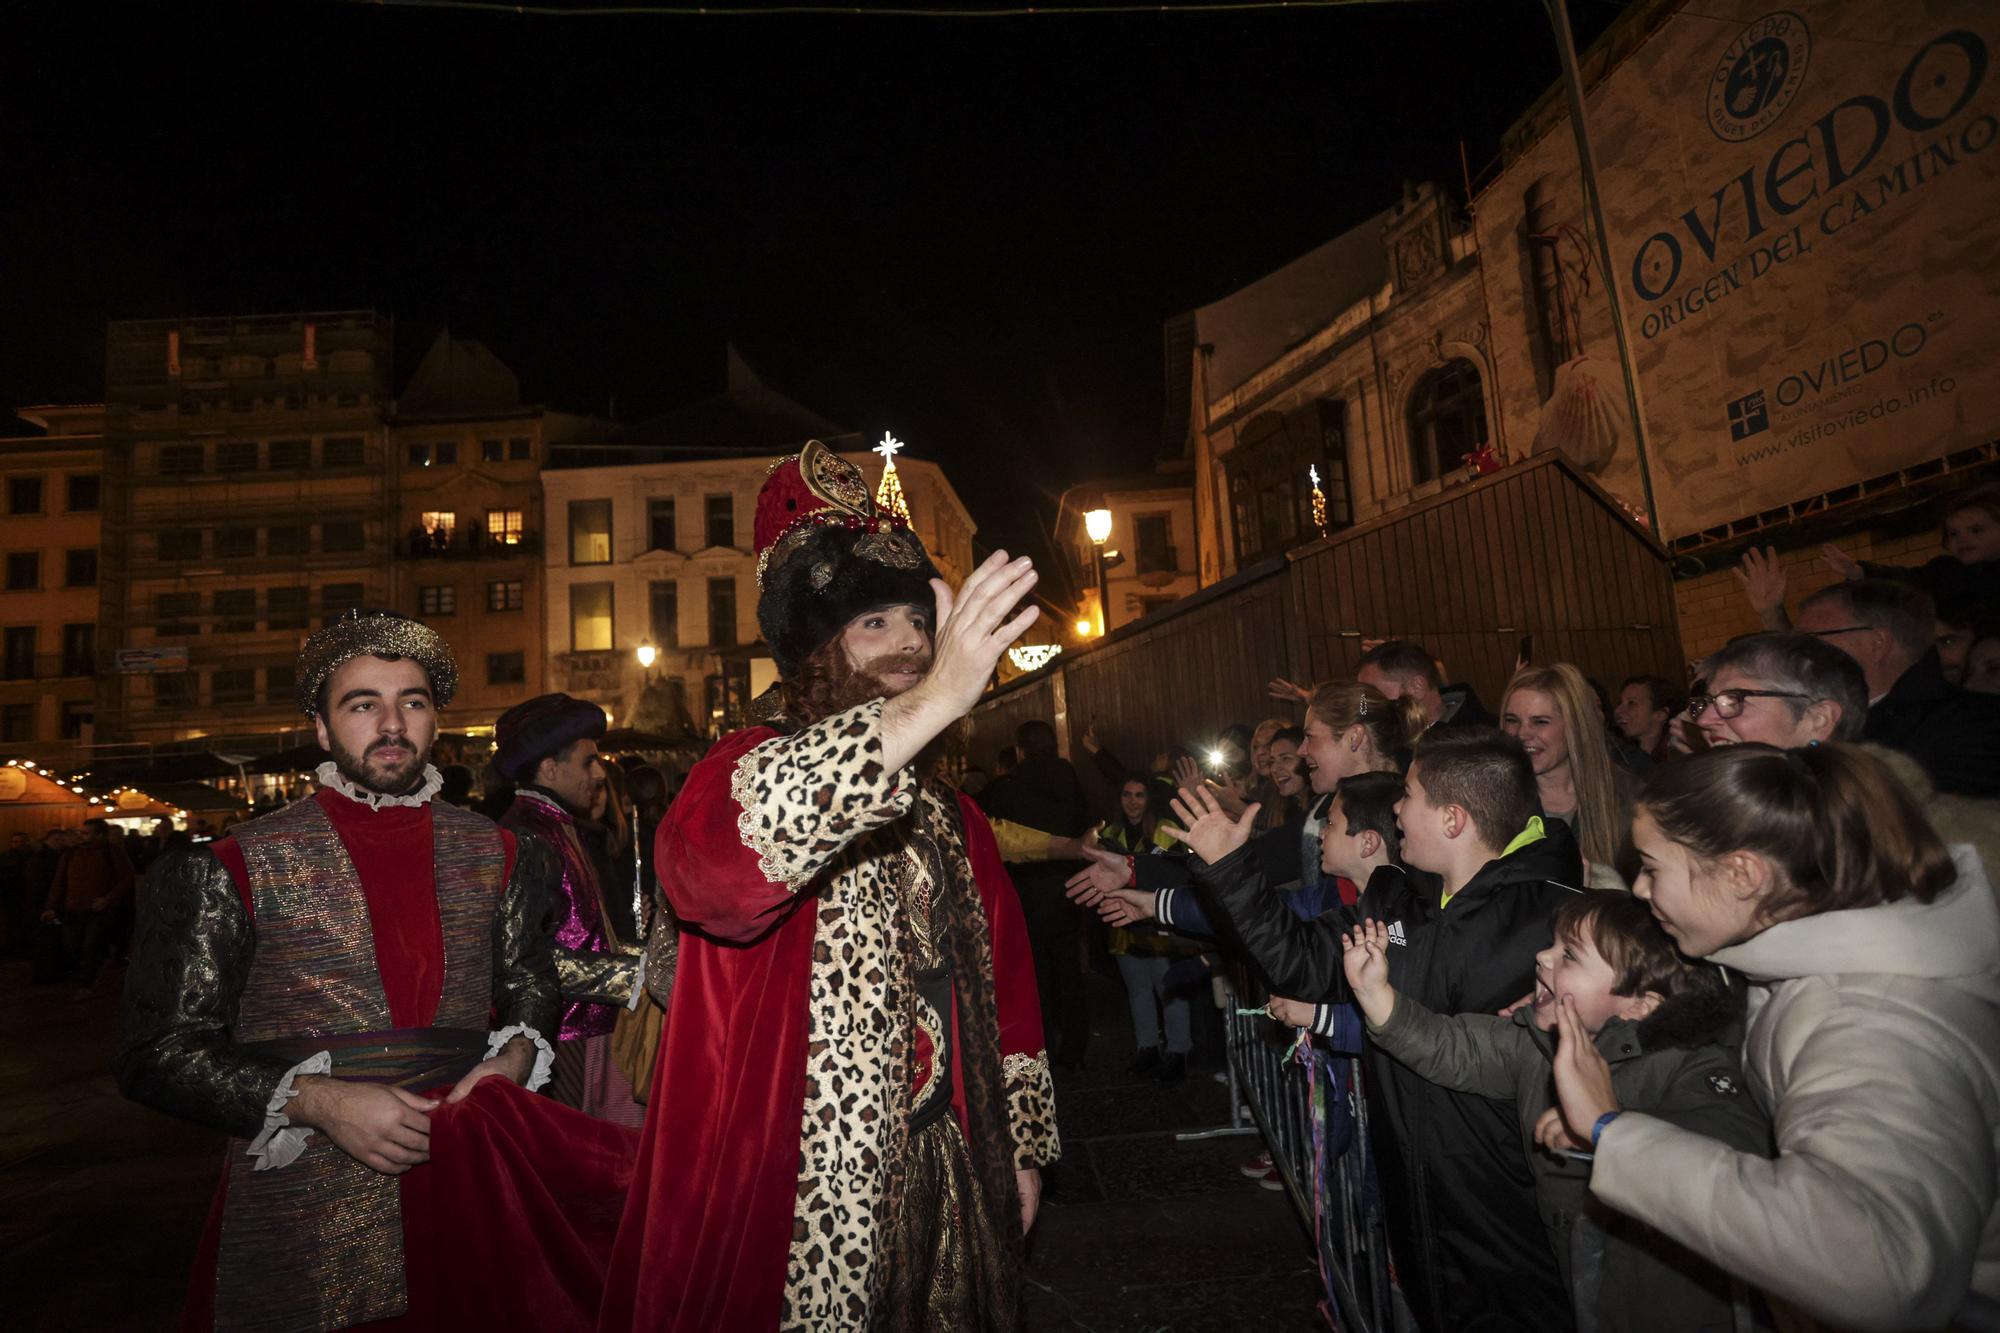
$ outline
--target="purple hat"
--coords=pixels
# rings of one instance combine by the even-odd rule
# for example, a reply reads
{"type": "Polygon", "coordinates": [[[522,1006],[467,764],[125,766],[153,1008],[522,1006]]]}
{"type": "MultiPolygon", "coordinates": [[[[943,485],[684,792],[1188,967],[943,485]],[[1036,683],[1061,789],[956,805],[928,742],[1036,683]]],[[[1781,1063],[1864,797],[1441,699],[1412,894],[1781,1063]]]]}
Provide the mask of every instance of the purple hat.
{"type": "Polygon", "coordinates": [[[580,738],[600,739],[606,732],[607,718],[600,706],[559,692],[536,697],[513,707],[500,717],[495,727],[494,767],[507,779],[518,782],[544,758],[552,756],[580,738]]]}

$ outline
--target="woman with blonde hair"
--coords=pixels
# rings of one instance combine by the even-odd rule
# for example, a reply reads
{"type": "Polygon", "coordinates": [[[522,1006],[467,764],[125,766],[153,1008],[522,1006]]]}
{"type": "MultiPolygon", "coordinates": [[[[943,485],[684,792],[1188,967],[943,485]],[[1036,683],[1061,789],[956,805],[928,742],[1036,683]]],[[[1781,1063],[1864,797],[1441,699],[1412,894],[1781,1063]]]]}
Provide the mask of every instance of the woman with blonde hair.
{"type": "Polygon", "coordinates": [[[1630,811],[1637,787],[1613,762],[1601,710],[1587,680],[1574,665],[1560,663],[1521,670],[1511,681],[1503,699],[1501,729],[1520,740],[1534,769],[1544,816],[1566,822],[1576,834],[1594,887],[1624,887],[1623,875],[1615,868],[1629,839],[1630,811]]]}
{"type": "Polygon", "coordinates": [[[1408,695],[1391,700],[1374,687],[1348,680],[1317,686],[1307,707],[1306,738],[1299,752],[1308,769],[1312,790],[1318,797],[1330,794],[1341,779],[1368,771],[1401,771],[1407,766],[1409,753],[1423,732],[1425,721],[1419,703],[1408,695]]]}

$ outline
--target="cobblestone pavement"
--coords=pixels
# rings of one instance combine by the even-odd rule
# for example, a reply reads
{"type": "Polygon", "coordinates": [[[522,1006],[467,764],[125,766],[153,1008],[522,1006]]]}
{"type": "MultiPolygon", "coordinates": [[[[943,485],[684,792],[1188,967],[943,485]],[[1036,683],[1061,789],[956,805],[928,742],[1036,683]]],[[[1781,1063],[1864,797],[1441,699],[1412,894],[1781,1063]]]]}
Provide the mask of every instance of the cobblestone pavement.
{"type": "MultiPolygon", "coordinates": [[[[1172,1090],[1123,1071],[1133,1052],[1123,996],[1113,981],[1091,979],[1095,1039],[1083,1070],[1058,1072],[1058,1113],[1066,1148],[1031,1243],[1029,1309],[1032,1330],[1144,1333],[1313,1329],[1318,1290],[1305,1233],[1283,1194],[1262,1189],[1235,1170],[1259,1145],[1254,1135],[1181,1143],[1172,1135],[1225,1122],[1228,1097],[1205,1064],[1172,1090]]],[[[194,1247],[219,1170],[223,1137],[145,1110],[119,1098],[107,1067],[115,1044],[120,969],[108,969],[96,995],[77,1001],[67,987],[33,987],[26,963],[0,963],[0,1293],[0,1326],[16,1331],[163,1330],[174,1327],[194,1247]]]]}

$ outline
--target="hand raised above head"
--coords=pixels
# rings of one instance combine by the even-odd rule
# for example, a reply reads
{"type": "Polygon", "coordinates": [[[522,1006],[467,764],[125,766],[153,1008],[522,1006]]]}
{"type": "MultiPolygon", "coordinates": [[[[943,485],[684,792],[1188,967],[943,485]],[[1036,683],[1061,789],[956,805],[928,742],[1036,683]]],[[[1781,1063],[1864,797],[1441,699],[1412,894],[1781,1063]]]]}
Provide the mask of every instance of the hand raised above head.
{"type": "Polygon", "coordinates": [[[1214,863],[1244,845],[1248,841],[1260,804],[1251,804],[1245,808],[1240,817],[1233,819],[1222,807],[1217,797],[1204,786],[1184,787],[1171,803],[1174,812],[1182,821],[1182,827],[1163,826],[1164,832],[1185,844],[1206,862],[1214,863]]]}
{"type": "Polygon", "coordinates": [[[1001,655],[1040,615],[1035,605],[1016,610],[1039,578],[1028,556],[1010,560],[1004,550],[995,552],[972,573],[955,595],[942,580],[931,580],[938,616],[931,671],[919,688],[961,717],[979,699],[1001,655]]]}

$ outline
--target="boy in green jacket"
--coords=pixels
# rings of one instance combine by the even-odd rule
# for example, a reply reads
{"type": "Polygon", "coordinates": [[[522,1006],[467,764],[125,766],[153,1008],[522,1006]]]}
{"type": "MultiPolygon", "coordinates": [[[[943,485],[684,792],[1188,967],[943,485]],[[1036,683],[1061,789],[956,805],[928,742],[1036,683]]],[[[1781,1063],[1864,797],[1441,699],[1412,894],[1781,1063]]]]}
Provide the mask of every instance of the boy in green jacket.
{"type": "Polygon", "coordinates": [[[1551,1073],[1559,1022],[1593,1039],[1611,1067],[1618,1101],[1745,1151],[1770,1152],[1770,1122],[1746,1089],[1740,1070],[1741,1004],[1717,968],[1683,960],[1642,901],[1620,893],[1586,893],[1565,901],[1554,915],[1554,940],[1537,957],[1533,1004],[1508,1017],[1472,1014],[1445,1017],[1398,993],[1388,981],[1388,934],[1380,922],[1369,920],[1343,938],[1345,974],[1376,1045],[1419,1075],[1446,1088],[1515,1101],[1544,1226],[1574,1303],[1579,1333],[1609,1333],[1666,1328],[1727,1333],[1734,1325],[1729,1277],[1651,1228],[1598,1204],[1588,1192],[1588,1154],[1557,1157],[1536,1146],[1537,1122],[1555,1105],[1551,1073]]]}

